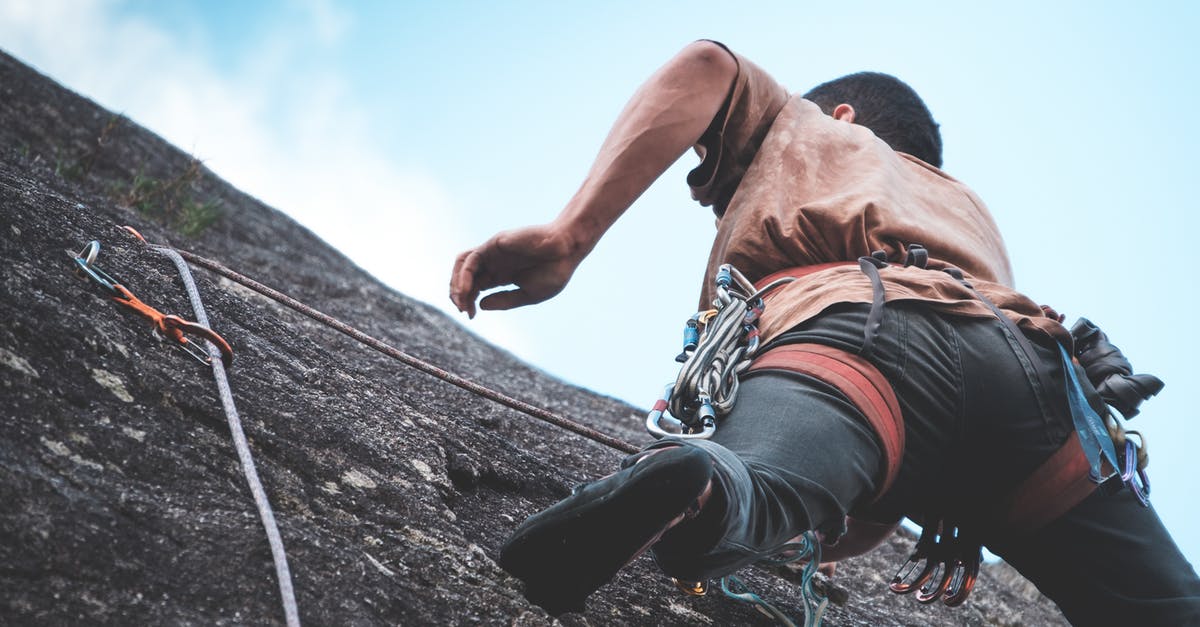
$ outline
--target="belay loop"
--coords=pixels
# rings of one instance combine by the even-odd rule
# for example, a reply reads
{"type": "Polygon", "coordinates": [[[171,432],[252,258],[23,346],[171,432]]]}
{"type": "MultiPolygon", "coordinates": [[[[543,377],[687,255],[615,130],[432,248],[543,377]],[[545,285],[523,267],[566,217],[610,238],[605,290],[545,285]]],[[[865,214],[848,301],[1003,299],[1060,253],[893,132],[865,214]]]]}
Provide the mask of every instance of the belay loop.
{"type": "Polygon", "coordinates": [[[760,344],[757,322],[765,306],[762,296],[778,287],[794,280],[790,277],[781,278],[758,290],[744,275],[731,265],[723,264],[717,270],[714,309],[698,312],[685,323],[683,352],[675,359],[683,363],[675,383],[667,387],[663,397],[655,404],[646,419],[646,429],[656,438],[670,437],[690,439],[711,437],[716,429],[717,419],[727,414],[732,408],[738,392],[739,376],[748,367],[760,344]],[[665,419],[673,430],[662,427],[665,419]]]}

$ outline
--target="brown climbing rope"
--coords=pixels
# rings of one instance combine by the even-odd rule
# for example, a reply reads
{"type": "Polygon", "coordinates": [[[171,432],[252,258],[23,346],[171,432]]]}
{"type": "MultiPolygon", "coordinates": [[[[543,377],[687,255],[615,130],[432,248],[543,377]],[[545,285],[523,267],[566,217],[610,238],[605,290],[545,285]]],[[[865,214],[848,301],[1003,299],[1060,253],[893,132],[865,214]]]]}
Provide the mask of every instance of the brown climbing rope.
{"type": "Polygon", "coordinates": [[[628,454],[637,453],[640,449],[632,444],[578,423],[544,409],[491,389],[429,363],[402,351],[306,304],[241,274],[217,262],[188,251],[152,244],[153,248],[174,250],[189,262],[216,273],[257,292],[409,366],[470,392],[628,454]]]}

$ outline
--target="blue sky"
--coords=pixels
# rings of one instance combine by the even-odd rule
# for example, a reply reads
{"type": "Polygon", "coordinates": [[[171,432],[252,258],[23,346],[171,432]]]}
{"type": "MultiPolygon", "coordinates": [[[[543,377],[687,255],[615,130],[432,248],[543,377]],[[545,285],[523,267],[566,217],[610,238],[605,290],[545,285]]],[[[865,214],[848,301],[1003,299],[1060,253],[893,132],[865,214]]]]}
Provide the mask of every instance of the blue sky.
{"type": "MultiPolygon", "coordinates": [[[[1200,464],[1190,446],[1200,440],[1193,395],[1200,385],[1192,360],[1200,347],[1191,325],[1197,301],[1191,250],[1197,228],[1195,147],[1200,145],[1195,69],[1200,12],[1192,2],[944,3],[741,3],[733,14],[719,12],[727,3],[408,2],[1,0],[0,47],[113,110],[120,111],[196,155],[227,180],[300,220],[396,289],[448,310],[445,287],[454,254],[502,229],[549,220],[573,193],[618,111],[640,82],[680,47],[699,37],[720,39],[760,64],[797,92],[840,74],[866,69],[895,73],[920,91],[943,127],[946,171],[970,185],[988,202],[1008,241],[1020,289],[1074,318],[1085,315],[1106,329],[1139,368],[1166,379],[1167,387],[1131,425],[1149,434],[1155,505],[1193,564],[1200,560],[1200,507],[1188,496],[1200,464]]],[[[709,212],[691,203],[682,179],[691,159],[686,156],[607,236],[561,296],[536,308],[482,315],[465,326],[556,375],[643,407],[674,377],[681,322],[691,313],[713,229],[709,212]]]]}

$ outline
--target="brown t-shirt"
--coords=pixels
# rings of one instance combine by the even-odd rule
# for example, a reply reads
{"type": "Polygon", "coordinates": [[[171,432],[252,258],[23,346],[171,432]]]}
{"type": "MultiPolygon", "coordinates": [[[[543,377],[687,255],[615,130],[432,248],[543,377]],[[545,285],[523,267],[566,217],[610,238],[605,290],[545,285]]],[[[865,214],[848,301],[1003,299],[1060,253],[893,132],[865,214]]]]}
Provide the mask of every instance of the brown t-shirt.
{"type": "MultiPolygon", "coordinates": [[[[694,198],[718,212],[718,229],[703,285],[700,309],[712,307],[714,274],[719,265],[730,262],[753,282],[782,269],[841,261],[852,262],[877,250],[885,250],[891,259],[901,259],[910,244],[922,244],[929,252],[928,268],[937,271],[952,265],[963,271],[966,279],[1024,329],[1038,330],[1065,341],[1069,336],[1061,324],[1045,316],[1037,304],[1014,290],[1010,263],[999,231],[984,203],[962,183],[915,157],[895,151],[865,127],[833,119],[808,100],[790,94],[759,67],[735,54],[740,69],[724,106],[700,142],[705,148],[704,160],[687,176],[694,198]]],[[[837,303],[873,301],[870,280],[855,263],[817,272],[780,288],[771,295],[760,328],[766,341],[837,303]]],[[[954,278],[943,272],[891,265],[881,270],[887,301],[923,300],[943,312],[972,316],[993,316],[992,311],[954,278]]]]}

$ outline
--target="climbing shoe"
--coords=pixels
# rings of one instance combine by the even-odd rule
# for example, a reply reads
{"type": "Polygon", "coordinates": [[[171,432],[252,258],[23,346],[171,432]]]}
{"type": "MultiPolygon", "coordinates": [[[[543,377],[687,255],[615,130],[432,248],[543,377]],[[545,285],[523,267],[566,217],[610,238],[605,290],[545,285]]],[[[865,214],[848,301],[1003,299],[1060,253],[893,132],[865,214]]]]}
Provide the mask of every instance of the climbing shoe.
{"type": "Polygon", "coordinates": [[[713,473],[713,462],[706,452],[691,447],[673,447],[639,458],[637,462],[610,476],[581,486],[569,497],[526,520],[500,550],[500,566],[524,582],[526,598],[553,615],[583,611],[585,598],[611,579],[617,571],[656,541],[676,519],[695,515],[699,510],[699,499],[708,486],[713,473]]]}

